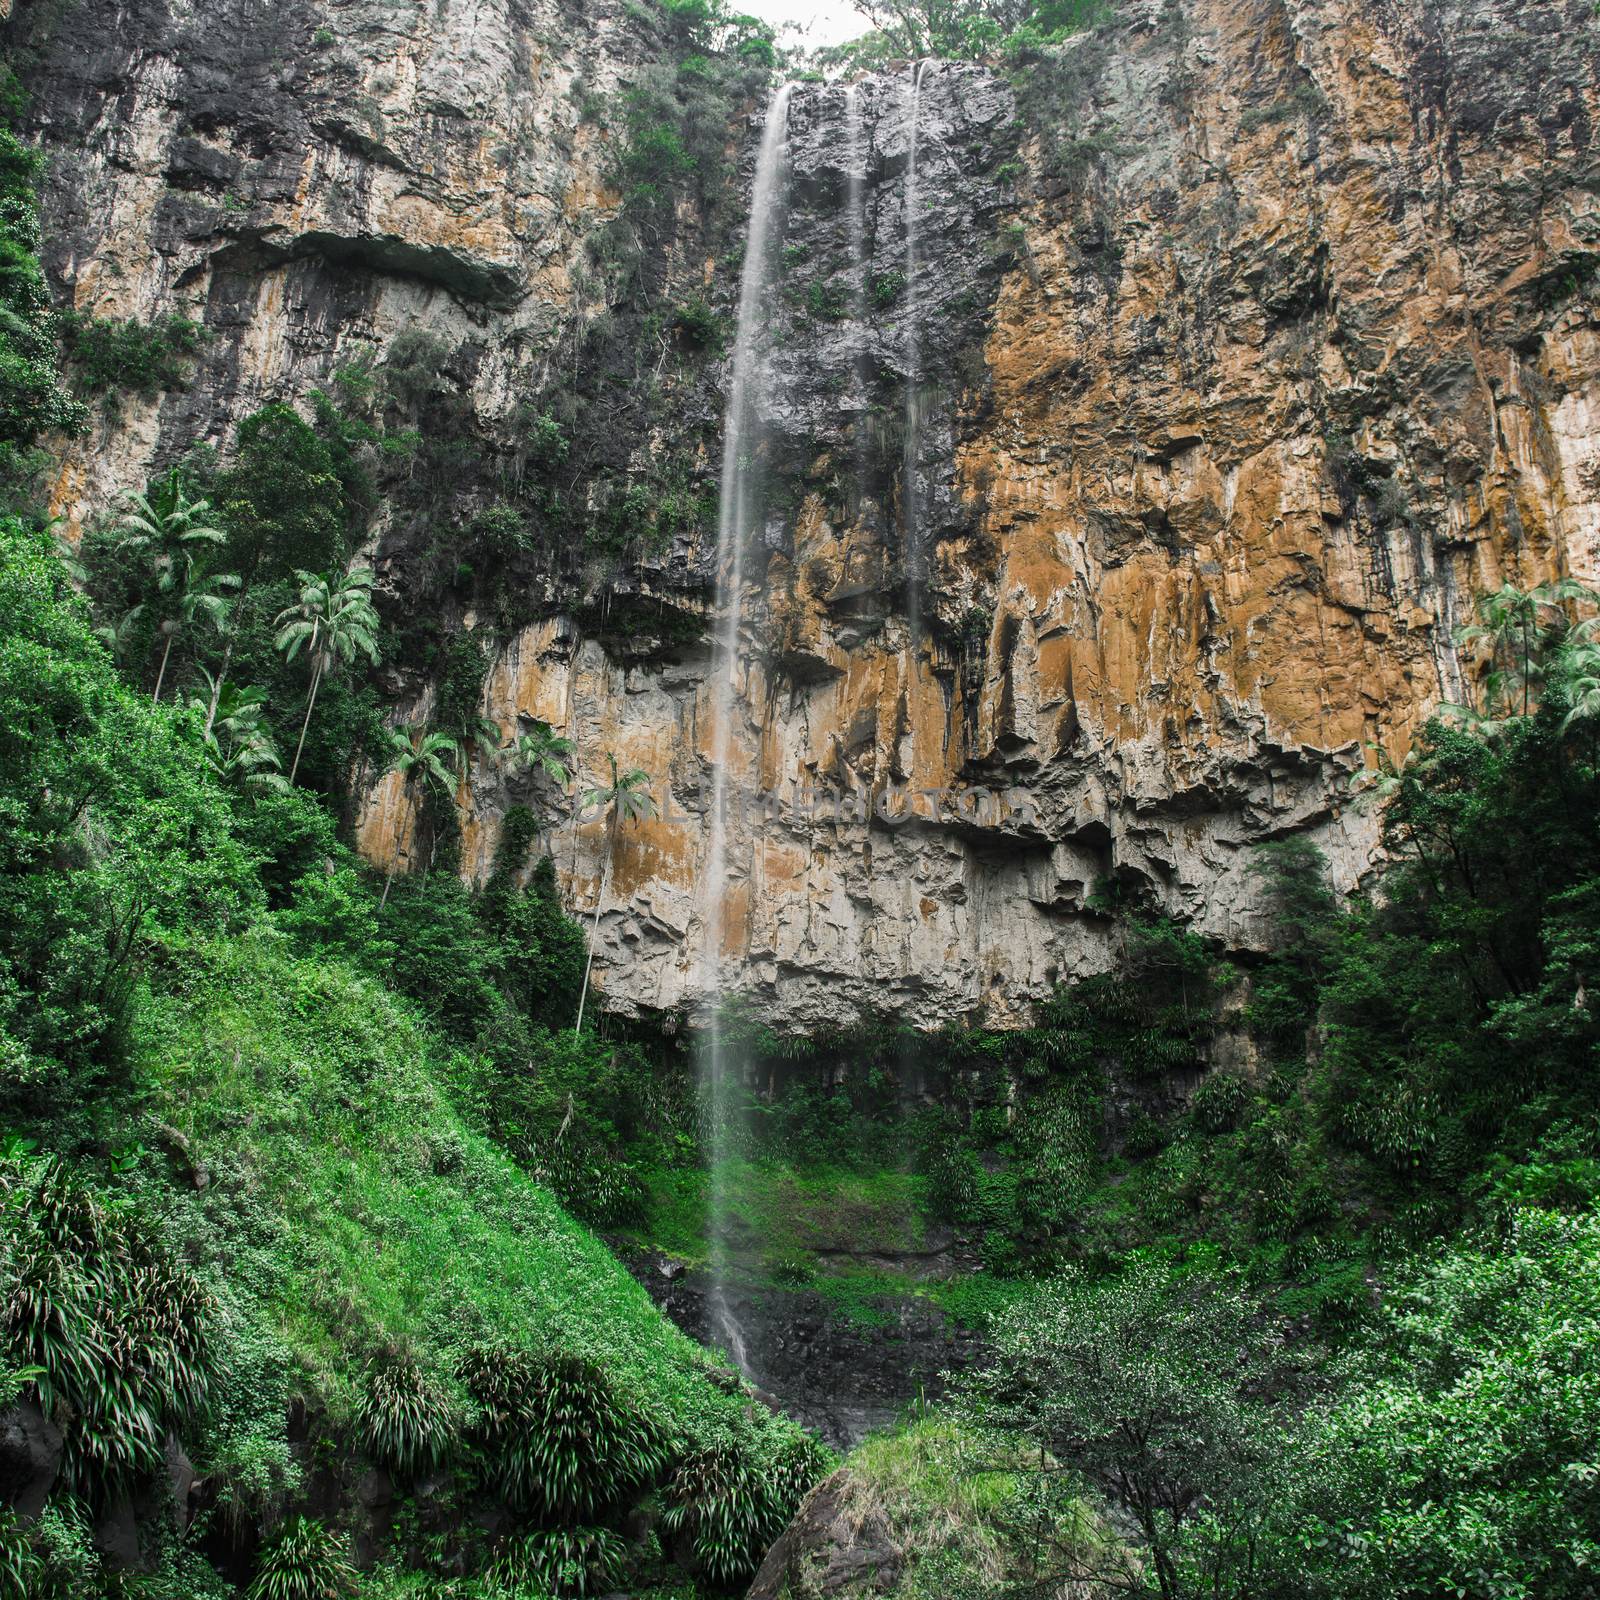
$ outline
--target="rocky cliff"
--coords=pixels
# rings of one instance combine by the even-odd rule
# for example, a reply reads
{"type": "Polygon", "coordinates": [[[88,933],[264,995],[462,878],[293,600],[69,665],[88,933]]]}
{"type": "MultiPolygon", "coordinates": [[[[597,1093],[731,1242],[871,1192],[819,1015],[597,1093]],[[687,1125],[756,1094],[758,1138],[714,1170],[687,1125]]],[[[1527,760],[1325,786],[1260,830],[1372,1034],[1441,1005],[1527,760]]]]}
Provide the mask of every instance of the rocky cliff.
{"type": "MultiPolygon", "coordinates": [[[[1348,790],[1376,749],[1397,757],[1433,705],[1469,696],[1476,667],[1453,640],[1479,592],[1565,573],[1600,581],[1600,51],[1588,0],[1130,0],[1110,24],[1010,70],[933,63],[844,85],[801,84],[790,101],[780,283],[772,301],[761,559],[746,561],[735,792],[761,797],[732,823],[733,914],[723,926],[744,990],[778,1024],[809,1025],[887,1003],[930,1023],[966,1014],[1013,1021],[1057,979],[1105,960],[1094,884],[1116,878],[1236,947],[1253,939],[1248,846],[1299,829],[1321,843],[1346,887],[1370,866],[1374,824],[1348,790]]],[[[751,74],[695,125],[735,174],[733,186],[683,184],[641,221],[618,184],[618,153],[674,39],[649,11],[603,0],[299,0],[289,5],[30,3],[8,23],[52,163],[45,211],[49,269],[63,301],[102,317],[192,316],[208,333],[185,390],[123,405],[66,448],[54,504],[74,527],[198,442],[227,448],[232,424],[265,398],[302,398],[346,364],[432,334],[451,406],[428,425],[475,443],[421,505],[397,492],[370,533],[386,614],[480,637],[492,653],[482,706],[510,734],[539,717],[575,739],[586,782],[611,752],[651,773],[663,814],[608,843],[604,819],[542,796],[570,906],[602,904],[595,978],[615,1008],[686,1009],[703,991],[715,483],[727,342],[681,308],[726,318],[737,292],[740,201],[765,100],[751,74]],[[525,473],[529,415],[566,419],[565,518],[543,542],[486,559],[471,532],[495,504],[545,516],[525,473]]],[[[460,797],[468,872],[485,870],[502,814],[533,782],[482,762],[460,797]]],[[[406,860],[417,832],[394,777],[365,785],[357,836],[376,861],[406,860]]],[[[436,687],[423,661],[399,658],[383,677],[396,716],[428,717],[436,687]]]]}

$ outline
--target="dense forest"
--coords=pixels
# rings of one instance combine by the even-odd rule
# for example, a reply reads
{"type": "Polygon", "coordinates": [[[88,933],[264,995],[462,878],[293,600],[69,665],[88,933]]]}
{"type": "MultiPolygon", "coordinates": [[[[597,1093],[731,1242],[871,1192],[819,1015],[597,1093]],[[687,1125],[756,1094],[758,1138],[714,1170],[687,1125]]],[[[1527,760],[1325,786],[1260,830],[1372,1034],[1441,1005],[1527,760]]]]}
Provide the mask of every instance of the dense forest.
{"type": "MultiPolygon", "coordinates": [[[[0,1262],[0,1594],[152,1600],[730,1595],[868,1593],[933,1600],[1080,1595],[1578,1600],[1595,1592],[1600,1510],[1600,595],[1567,577],[1480,593],[1457,641],[1481,666],[1472,703],[1439,705],[1402,761],[1371,748],[1342,802],[1374,818],[1384,864],[1345,894],[1317,847],[1292,831],[1254,846],[1249,869],[1272,926],[1258,949],[1225,950],[1124,874],[1094,883],[1088,911],[1116,954],[1108,970],[1064,980],[1021,1028],[970,1019],[930,1031],[891,1009],[797,1034],[730,1000],[721,1024],[748,1064],[735,1103],[708,1101],[683,1019],[614,1015],[590,987],[591,927],[563,908],[547,816],[578,793],[615,843],[651,813],[647,775],[608,751],[582,782],[570,740],[545,720],[510,732],[485,716],[480,646],[380,602],[368,542],[376,507],[450,474],[428,340],[398,340],[300,403],[275,398],[121,495],[74,543],[48,509],[53,450],[117,397],[180,388],[202,332],[191,323],[99,320],[55,308],[39,261],[40,151],[0,130],[0,1262]],[[708,1206],[730,1191],[745,1237],[742,1289],[819,1295],[842,1327],[882,1331],[907,1296],[971,1339],[971,1358],[843,1457],[661,1314],[625,1262],[661,1255],[703,1264],[708,1206]],[[534,801],[507,812],[487,875],[464,874],[458,793],[487,764],[518,772],[534,801]],[[958,1265],[932,1281],[827,1263],[829,1229],[867,1240],[950,1236],[958,1265]],[[403,866],[373,864],[354,844],[360,796],[385,773],[414,806],[403,866]],[[384,672],[403,659],[437,685],[426,722],[396,724],[384,672]],[[815,1534],[870,1530],[861,1570],[841,1581],[815,1534]]],[[[876,33],[818,68],[854,72],[921,55],[1000,59],[1025,93],[1095,14],[1076,8],[869,6],[876,33]]],[[[529,540],[606,543],[605,501],[586,524],[570,418],[536,411],[517,471],[540,479],[549,526],[484,511],[456,555],[475,583],[529,540]]],[[[719,117],[775,65],[769,29],[672,3],[719,117]]],[[[626,204],[658,206],[645,176],[708,163],[640,95],[623,118],[626,204]]],[[[693,490],[664,481],[627,536],[703,514],[693,490]]],[[[724,337],[705,302],[673,312],[672,336],[708,360],[724,337]]]]}

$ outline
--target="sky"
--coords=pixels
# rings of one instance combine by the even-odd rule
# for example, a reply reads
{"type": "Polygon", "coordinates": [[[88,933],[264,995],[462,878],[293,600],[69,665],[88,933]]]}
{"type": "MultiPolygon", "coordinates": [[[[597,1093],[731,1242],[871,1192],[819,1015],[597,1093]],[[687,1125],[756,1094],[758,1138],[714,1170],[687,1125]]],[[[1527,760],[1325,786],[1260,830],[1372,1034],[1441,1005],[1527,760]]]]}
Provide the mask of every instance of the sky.
{"type": "Polygon", "coordinates": [[[783,30],[783,43],[800,43],[812,47],[836,44],[868,32],[869,25],[847,0],[735,0],[734,9],[756,16],[783,30]]]}

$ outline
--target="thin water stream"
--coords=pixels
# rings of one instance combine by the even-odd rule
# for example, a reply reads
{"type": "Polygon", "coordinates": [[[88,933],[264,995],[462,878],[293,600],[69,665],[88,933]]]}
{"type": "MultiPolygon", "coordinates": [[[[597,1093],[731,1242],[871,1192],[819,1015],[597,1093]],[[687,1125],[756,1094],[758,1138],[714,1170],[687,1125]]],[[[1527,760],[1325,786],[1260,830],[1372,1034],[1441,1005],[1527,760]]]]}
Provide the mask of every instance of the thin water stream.
{"type": "Polygon", "coordinates": [[[709,1079],[711,1146],[708,1243],[713,1285],[709,1310],[714,1329],[743,1371],[750,1372],[745,1337],[727,1299],[730,1201],[727,1176],[741,1092],[739,1065],[729,1047],[720,1003],[734,879],[729,858],[728,812],[730,768],[733,758],[745,557],[761,515],[759,451],[763,422],[769,294],[775,270],[776,242],[781,233],[791,85],[784,85],[770,101],[758,154],[742,270],[733,368],[725,418],[716,557],[717,584],[712,673],[712,794],[704,929],[705,993],[712,1007],[702,1069],[709,1079]]]}

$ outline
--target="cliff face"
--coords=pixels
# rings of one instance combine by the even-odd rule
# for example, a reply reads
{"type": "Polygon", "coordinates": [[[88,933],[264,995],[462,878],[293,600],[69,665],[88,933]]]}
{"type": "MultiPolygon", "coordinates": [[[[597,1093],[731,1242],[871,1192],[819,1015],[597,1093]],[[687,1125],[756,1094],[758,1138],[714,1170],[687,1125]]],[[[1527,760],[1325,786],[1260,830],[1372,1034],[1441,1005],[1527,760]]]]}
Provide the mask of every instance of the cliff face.
{"type": "MultiPolygon", "coordinates": [[[[1374,745],[1397,757],[1434,704],[1469,696],[1474,670],[1452,640],[1480,591],[1566,573],[1600,582],[1599,38],[1588,0],[1178,0],[1120,7],[1119,20],[1016,77],[942,63],[792,96],[781,277],[771,299],[761,559],[747,561],[735,789],[773,799],[734,818],[728,956],[759,1009],[803,1026],[887,1003],[930,1023],[970,1012],[1012,1021],[1057,978],[1102,963],[1105,933],[1086,903],[1098,878],[1121,877],[1235,946],[1253,938],[1249,844],[1301,829],[1320,842],[1346,887],[1370,865],[1374,821],[1346,793],[1374,745]]],[[[581,330],[638,310],[595,286],[593,239],[619,216],[606,135],[586,109],[639,83],[662,39],[624,5],[303,3],[269,10],[230,0],[199,8],[18,5],[38,133],[54,151],[45,224],[62,297],[101,316],[193,315],[211,334],[186,392],[128,406],[67,452],[55,499],[74,522],[261,402],[325,385],[338,362],[422,327],[450,347],[463,427],[508,441],[521,407],[571,364],[603,361],[581,330]]],[[[703,987],[714,525],[701,514],[646,552],[513,561],[496,579],[519,603],[426,588],[414,530],[380,516],[372,551],[389,608],[427,608],[492,645],[484,708],[509,732],[536,716],[576,738],[585,779],[599,779],[607,751],[652,773],[663,816],[623,832],[605,874],[596,977],[621,1009],[691,1006],[703,987]]],[[[637,478],[672,462],[713,493],[725,359],[681,359],[661,333],[650,416],[584,448],[637,478]]],[[[681,196],[669,226],[641,235],[648,269],[629,294],[731,306],[738,287],[727,222],[704,197],[681,196]]],[[[571,906],[587,911],[601,892],[606,827],[542,796],[571,906]]],[[[502,812],[530,782],[482,766],[461,798],[468,871],[486,868],[502,812]]],[[[357,831],[374,859],[406,858],[416,831],[394,777],[372,786],[357,831]]],[[[434,686],[402,661],[387,676],[397,714],[427,716],[434,686]]],[[[748,182],[756,102],[729,129],[748,182]]],[[[466,475],[447,517],[465,523],[485,491],[466,475]]]]}

